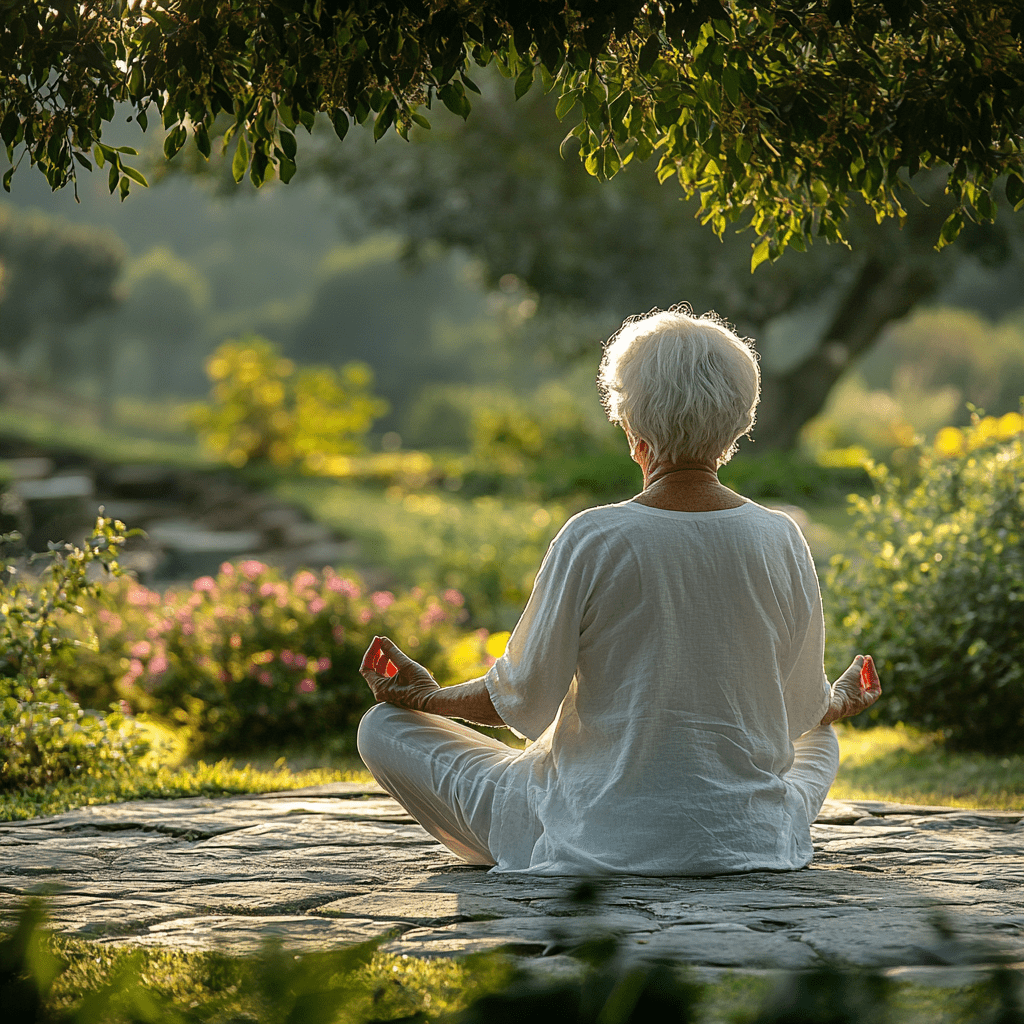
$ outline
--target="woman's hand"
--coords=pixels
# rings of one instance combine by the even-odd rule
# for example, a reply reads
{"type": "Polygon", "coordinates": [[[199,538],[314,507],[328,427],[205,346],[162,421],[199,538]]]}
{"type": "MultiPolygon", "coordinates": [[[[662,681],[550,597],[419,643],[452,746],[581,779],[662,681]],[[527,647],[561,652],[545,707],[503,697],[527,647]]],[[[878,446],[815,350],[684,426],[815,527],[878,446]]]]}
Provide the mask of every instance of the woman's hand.
{"type": "Polygon", "coordinates": [[[429,699],[441,688],[428,670],[408,657],[387,637],[375,637],[363,658],[359,671],[367,682],[378,703],[385,702],[413,710],[426,711],[429,699]]]}
{"type": "Polygon", "coordinates": [[[858,655],[852,664],[833,684],[829,708],[822,720],[821,725],[829,725],[836,721],[856,715],[876,702],[881,694],[881,685],[871,657],[858,655]]]}

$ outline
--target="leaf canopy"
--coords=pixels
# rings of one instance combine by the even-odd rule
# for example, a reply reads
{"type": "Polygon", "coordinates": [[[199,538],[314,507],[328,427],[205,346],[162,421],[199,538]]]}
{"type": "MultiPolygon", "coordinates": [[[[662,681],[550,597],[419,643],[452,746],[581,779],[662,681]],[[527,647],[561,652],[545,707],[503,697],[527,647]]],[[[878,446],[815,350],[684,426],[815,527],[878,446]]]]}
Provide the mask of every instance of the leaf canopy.
{"type": "Polygon", "coordinates": [[[274,175],[288,182],[297,168],[292,132],[325,114],[342,140],[352,123],[374,122],[375,137],[430,124],[426,113],[437,101],[464,118],[473,110],[474,67],[495,64],[519,97],[538,85],[559,92],[558,115],[569,120],[569,137],[590,174],[609,178],[630,162],[657,159],[657,176],[700,198],[701,218],[720,234],[731,223],[749,224],[756,234],[755,261],[775,258],[788,246],[805,247],[815,235],[839,241],[850,197],[859,194],[879,219],[902,216],[901,194],[918,169],[943,165],[955,207],[936,244],[953,242],[966,220],[991,220],[998,180],[1006,175],[1005,196],[1016,210],[1023,206],[1024,8],[1019,0],[627,0],[488,0],[472,3],[431,0],[260,0],[243,4],[224,0],[0,0],[0,131],[11,166],[3,178],[5,189],[26,155],[56,190],[74,182],[78,163],[110,161],[110,187],[125,196],[133,179],[119,152],[99,145],[105,126],[126,111],[144,128],[157,117],[166,131],[165,158],[172,159],[190,136],[203,156],[235,139],[234,174],[260,184],[274,175]]]}

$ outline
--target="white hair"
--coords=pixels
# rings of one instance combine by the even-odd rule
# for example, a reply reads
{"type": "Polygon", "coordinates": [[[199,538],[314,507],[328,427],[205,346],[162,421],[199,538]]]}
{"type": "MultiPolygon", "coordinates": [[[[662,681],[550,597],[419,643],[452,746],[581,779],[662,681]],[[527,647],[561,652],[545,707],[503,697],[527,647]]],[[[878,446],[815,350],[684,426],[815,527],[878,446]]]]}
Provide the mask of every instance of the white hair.
{"type": "Polygon", "coordinates": [[[686,305],[627,319],[606,345],[597,380],[607,417],[647,443],[654,459],[692,459],[725,464],[736,450],[738,438],[748,433],[753,426],[760,385],[757,357],[749,341],[739,338],[722,319],[712,312],[696,318],[686,305]]]}

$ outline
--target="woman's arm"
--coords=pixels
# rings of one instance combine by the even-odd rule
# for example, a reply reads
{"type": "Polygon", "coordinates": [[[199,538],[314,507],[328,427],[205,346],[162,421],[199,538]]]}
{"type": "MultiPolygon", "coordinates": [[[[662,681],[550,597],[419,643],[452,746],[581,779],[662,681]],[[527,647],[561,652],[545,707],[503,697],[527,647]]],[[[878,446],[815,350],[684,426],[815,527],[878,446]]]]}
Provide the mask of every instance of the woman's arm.
{"type": "Polygon", "coordinates": [[[386,702],[411,709],[447,717],[455,717],[478,724],[501,727],[506,725],[494,708],[483,677],[442,689],[426,668],[408,657],[387,637],[375,637],[362,662],[360,672],[369,685],[378,703],[386,702]]]}

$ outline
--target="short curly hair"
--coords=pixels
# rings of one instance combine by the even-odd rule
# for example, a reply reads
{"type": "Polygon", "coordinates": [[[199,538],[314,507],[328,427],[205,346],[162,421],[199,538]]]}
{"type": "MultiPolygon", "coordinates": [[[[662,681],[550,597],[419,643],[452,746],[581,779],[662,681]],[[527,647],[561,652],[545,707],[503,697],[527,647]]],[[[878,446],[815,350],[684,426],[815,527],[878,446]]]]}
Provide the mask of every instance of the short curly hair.
{"type": "Polygon", "coordinates": [[[749,341],[741,338],[714,312],[697,317],[684,305],[629,318],[606,345],[597,380],[602,402],[610,420],[625,427],[648,444],[655,458],[710,460],[721,466],[736,452],[738,438],[749,433],[753,424],[761,385],[757,356],[749,341]]]}

